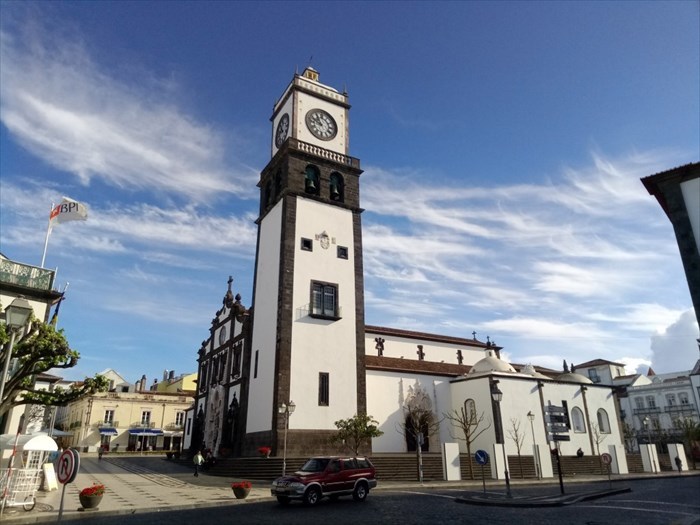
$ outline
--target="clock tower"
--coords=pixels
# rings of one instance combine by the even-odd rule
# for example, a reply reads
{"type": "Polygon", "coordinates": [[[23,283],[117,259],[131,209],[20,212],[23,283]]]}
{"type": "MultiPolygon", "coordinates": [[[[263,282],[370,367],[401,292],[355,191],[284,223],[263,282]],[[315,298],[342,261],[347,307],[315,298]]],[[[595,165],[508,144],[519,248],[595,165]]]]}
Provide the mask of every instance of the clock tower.
{"type": "Polygon", "coordinates": [[[271,134],[271,159],[259,177],[260,202],[254,288],[248,404],[246,427],[248,453],[254,453],[258,446],[272,445],[281,456],[287,422],[287,453],[303,455],[328,451],[327,438],[337,430],[333,422],[366,412],[364,329],[364,299],[359,179],[362,172],[359,160],[348,155],[348,95],[319,82],[319,73],[309,66],[301,75],[296,74],[273,108],[271,134]],[[294,401],[295,411],[287,417],[279,408],[294,401]]]}

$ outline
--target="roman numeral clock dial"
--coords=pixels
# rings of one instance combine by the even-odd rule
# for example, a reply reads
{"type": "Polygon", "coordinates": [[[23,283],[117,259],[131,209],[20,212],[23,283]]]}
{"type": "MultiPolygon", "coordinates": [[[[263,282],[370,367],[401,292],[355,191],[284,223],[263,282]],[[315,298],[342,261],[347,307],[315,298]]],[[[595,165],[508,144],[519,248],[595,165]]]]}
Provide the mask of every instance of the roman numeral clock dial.
{"type": "Polygon", "coordinates": [[[337,133],[337,124],[331,115],[324,111],[319,109],[311,109],[306,115],[305,120],[308,128],[314,136],[321,140],[327,141],[333,139],[337,133]]]}

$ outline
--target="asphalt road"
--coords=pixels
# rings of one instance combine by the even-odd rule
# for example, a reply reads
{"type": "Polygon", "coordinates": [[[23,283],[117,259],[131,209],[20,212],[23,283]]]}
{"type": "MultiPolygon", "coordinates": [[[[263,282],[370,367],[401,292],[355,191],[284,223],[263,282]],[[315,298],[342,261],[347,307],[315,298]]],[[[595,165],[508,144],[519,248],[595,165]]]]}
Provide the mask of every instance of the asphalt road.
{"type": "MultiPolygon", "coordinates": [[[[86,516],[80,520],[62,521],[65,525],[95,523],[103,525],[130,524],[167,525],[200,523],[273,524],[319,523],[346,524],[420,524],[437,522],[441,524],[473,524],[600,525],[604,524],[615,525],[700,525],[700,477],[670,478],[627,481],[623,483],[633,490],[629,493],[562,507],[534,508],[487,507],[456,503],[455,499],[465,494],[465,489],[410,489],[373,491],[364,503],[356,503],[349,497],[333,502],[325,500],[316,507],[310,508],[295,503],[282,507],[272,500],[253,502],[240,505],[154,513],[140,513],[129,516],[86,516]]],[[[536,490],[518,486],[519,491],[536,490]]]]}

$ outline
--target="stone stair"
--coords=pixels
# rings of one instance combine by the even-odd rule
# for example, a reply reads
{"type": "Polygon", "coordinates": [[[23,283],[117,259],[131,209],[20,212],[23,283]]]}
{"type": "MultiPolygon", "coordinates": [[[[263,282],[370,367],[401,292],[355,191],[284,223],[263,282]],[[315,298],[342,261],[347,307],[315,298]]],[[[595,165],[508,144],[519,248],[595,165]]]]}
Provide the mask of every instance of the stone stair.
{"type": "MultiPolygon", "coordinates": [[[[211,475],[226,477],[233,479],[246,479],[258,481],[271,481],[282,475],[283,459],[278,457],[244,457],[240,458],[219,458],[208,471],[211,475]]],[[[416,454],[411,453],[377,454],[370,457],[377,470],[378,480],[395,481],[415,481],[419,480],[416,454]]],[[[580,475],[607,476],[607,470],[597,456],[585,456],[581,458],[574,456],[561,456],[563,475],[569,477],[580,475]]],[[[536,471],[533,456],[508,456],[510,478],[514,480],[523,479],[536,479],[536,471]]],[[[424,453],[422,457],[424,482],[444,480],[441,455],[434,453],[424,453]]],[[[473,456],[469,457],[465,454],[460,454],[461,479],[466,480],[471,479],[482,480],[482,467],[475,462],[473,456]],[[472,465],[473,478],[469,475],[468,460],[472,465]]],[[[309,457],[287,457],[286,464],[286,473],[292,473],[300,468],[309,457]]],[[[628,454],[627,459],[630,472],[643,472],[640,454],[628,454]]],[[[192,460],[184,457],[171,460],[192,467],[192,460]]],[[[483,474],[487,480],[491,479],[491,467],[487,464],[483,469],[483,474]]],[[[556,477],[556,463],[553,457],[554,476],[556,477]]],[[[671,468],[663,463],[661,468],[671,468]]]]}

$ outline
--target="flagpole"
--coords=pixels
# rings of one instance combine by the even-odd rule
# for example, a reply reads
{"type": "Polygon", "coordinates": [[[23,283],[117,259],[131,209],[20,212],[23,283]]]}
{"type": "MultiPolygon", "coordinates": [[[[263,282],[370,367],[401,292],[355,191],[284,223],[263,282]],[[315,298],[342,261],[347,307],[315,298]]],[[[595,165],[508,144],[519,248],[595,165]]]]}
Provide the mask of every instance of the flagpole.
{"type": "Polygon", "coordinates": [[[49,236],[51,232],[51,211],[52,213],[54,207],[54,203],[52,201],[49,217],[45,239],[45,241],[42,258],[41,261],[41,268],[43,268],[44,267],[45,259],[47,251],[49,236]]]}

